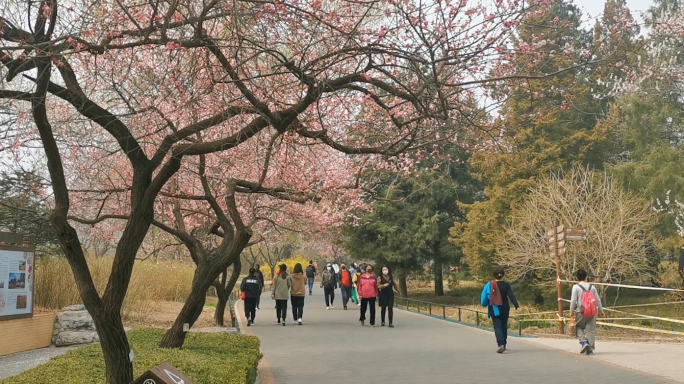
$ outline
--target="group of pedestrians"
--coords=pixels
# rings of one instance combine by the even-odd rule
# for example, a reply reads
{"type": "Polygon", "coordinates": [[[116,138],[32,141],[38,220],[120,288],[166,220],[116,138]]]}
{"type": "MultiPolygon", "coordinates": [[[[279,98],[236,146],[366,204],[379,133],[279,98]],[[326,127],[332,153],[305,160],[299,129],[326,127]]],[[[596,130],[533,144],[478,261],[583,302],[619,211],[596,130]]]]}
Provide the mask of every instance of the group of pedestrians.
{"type": "MultiPolygon", "coordinates": [[[[578,283],[573,286],[570,307],[571,316],[574,321],[574,326],[580,345],[580,354],[593,355],[595,349],[596,319],[598,315],[605,316],[600,297],[595,287],[588,282],[588,273],[584,270],[577,270],[576,275],[578,283]]],[[[488,308],[488,318],[491,318],[498,347],[496,353],[505,353],[507,346],[508,322],[511,304],[519,311],[519,303],[509,282],[504,281],[505,272],[503,267],[496,267],[493,271],[494,279],[485,284],[481,296],[481,305],[488,308]]]]}
{"type": "MultiPolygon", "coordinates": [[[[349,300],[360,307],[359,323],[364,326],[367,319],[373,328],[376,323],[376,305],[381,306],[381,325],[385,327],[387,318],[389,327],[393,328],[393,312],[395,293],[399,289],[390,270],[386,265],[382,267],[380,276],[375,275],[371,264],[366,264],[359,267],[353,263],[349,269],[344,262],[338,266],[328,263],[322,272],[320,286],[324,291],[326,310],[334,309],[335,291],[339,286],[341,292],[343,309],[347,311],[349,300]],[[370,311],[369,318],[365,315],[370,311]]],[[[305,274],[301,264],[297,263],[290,275],[285,264],[280,265],[271,285],[271,296],[275,303],[277,324],[286,325],[288,298],[292,304],[293,324],[302,325],[304,301],[307,291],[312,294],[314,280],[318,273],[317,269],[310,260],[305,274]]],[[[254,325],[255,318],[264,284],[263,276],[258,265],[249,269],[249,275],[243,279],[240,289],[243,294],[245,313],[247,320],[247,326],[254,325]]]]}

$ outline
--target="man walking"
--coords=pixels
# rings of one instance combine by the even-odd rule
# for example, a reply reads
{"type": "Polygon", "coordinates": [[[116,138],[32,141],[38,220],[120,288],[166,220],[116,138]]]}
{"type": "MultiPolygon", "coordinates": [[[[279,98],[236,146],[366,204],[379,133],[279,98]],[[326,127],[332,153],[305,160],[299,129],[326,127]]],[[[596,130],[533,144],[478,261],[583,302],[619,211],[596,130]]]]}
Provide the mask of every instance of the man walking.
{"type": "MultiPolygon", "coordinates": [[[[264,277],[264,276],[260,269],[260,265],[256,264],[254,268],[255,270],[255,276],[260,282],[262,290],[265,282],[264,277]]],[[[260,309],[259,305],[260,303],[260,294],[257,298],[256,305],[256,309],[260,309]]]]}
{"type": "Polygon", "coordinates": [[[341,263],[340,267],[339,280],[342,297],[343,305],[344,310],[347,310],[347,304],[351,296],[352,282],[352,277],[351,273],[347,269],[345,264],[341,263]]]}
{"type": "Polygon", "coordinates": [[[316,268],[313,264],[313,260],[310,260],[308,265],[306,269],[307,285],[309,293],[309,295],[312,295],[312,290],[314,282],[314,278],[315,278],[317,272],[316,268]]]}
{"type": "Polygon", "coordinates": [[[581,345],[580,353],[593,354],[595,347],[596,318],[599,313],[603,316],[605,315],[601,301],[596,288],[588,282],[588,273],[584,270],[577,270],[576,277],[580,283],[573,285],[570,308],[570,312],[575,313],[577,337],[581,345]]]}
{"type": "Polygon", "coordinates": [[[247,326],[253,325],[255,320],[257,300],[260,297],[263,285],[256,275],[256,268],[250,268],[248,276],[244,278],[240,286],[240,290],[244,295],[244,309],[247,320],[247,326]]]}

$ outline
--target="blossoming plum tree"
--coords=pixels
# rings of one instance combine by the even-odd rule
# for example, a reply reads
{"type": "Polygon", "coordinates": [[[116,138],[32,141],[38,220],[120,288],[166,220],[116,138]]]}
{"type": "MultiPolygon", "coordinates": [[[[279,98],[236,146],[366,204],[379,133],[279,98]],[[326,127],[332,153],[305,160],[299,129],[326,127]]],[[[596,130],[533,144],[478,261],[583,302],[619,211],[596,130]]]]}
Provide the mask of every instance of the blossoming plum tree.
{"type": "MultiPolygon", "coordinates": [[[[301,198],[309,202],[296,204],[302,215],[322,212],[320,223],[343,213],[337,203],[355,204],[354,191],[326,200],[335,191],[348,191],[358,167],[378,165],[384,157],[436,146],[444,142],[458,143],[464,136],[476,134],[471,127],[459,123],[476,111],[470,101],[482,95],[486,101],[501,96],[484,85],[515,84],[519,79],[548,76],[554,73],[514,72],[516,59],[540,60],[550,53],[543,48],[515,50],[509,42],[523,16],[543,9],[548,1],[497,0],[493,2],[388,0],[371,1],[269,0],[104,0],[97,2],[75,0],[62,4],[55,0],[18,2],[3,0],[4,13],[0,18],[0,58],[4,83],[0,93],[4,109],[17,116],[14,124],[6,126],[2,146],[18,152],[37,147],[42,148],[55,198],[50,220],[71,267],[83,301],[97,327],[106,364],[106,379],[109,384],[129,383],[134,376],[120,313],[137,253],[151,225],[166,225],[191,247],[194,241],[184,236],[178,219],[171,227],[165,220],[174,216],[174,199],[183,199],[185,227],[200,228],[202,214],[190,215],[192,202],[201,202],[196,210],[212,210],[217,221],[204,223],[224,234],[213,248],[205,247],[205,257],[214,254],[222,263],[198,264],[198,273],[207,277],[210,285],[250,241],[255,221],[242,219],[251,215],[276,225],[287,215],[279,206],[301,198]],[[73,217],[99,224],[111,218],[122,221],[108,284],[100,295],[94,286],[73,217]]],[[[579,61],[561,71],[586,64],[579,61]]],[[[196,279],[202,290],[208,281],[196,279]]],[[[190,316],[197,308],[183,308],[190,316]]]]}

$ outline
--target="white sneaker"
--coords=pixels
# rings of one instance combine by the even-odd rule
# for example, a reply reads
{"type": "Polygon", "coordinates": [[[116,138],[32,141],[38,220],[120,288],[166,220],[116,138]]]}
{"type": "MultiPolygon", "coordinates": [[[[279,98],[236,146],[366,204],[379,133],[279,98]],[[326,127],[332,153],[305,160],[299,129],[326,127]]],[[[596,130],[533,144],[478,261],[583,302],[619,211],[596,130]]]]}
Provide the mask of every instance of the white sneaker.
{"type": "Polygon", "coordinates": [[[297,321],[295,319],[292,323],[293,325],[297,325],[297,321]]]}
{"type": "Polygon", "coordinates": [[[326,310],[330,310],[330,307],[326,307],[326,310]]]}
{"type": "Polygon", "coordinates": [[[334,306],[332,305],[331,304],[330,308],[334,309],[334,306]]]}
{"type": "Polygon", "coordinates": [[[302,325],[302,319],[300,319],[302,318],[298,319],[298,321],[297,321],[299,325],[302,325]]]}

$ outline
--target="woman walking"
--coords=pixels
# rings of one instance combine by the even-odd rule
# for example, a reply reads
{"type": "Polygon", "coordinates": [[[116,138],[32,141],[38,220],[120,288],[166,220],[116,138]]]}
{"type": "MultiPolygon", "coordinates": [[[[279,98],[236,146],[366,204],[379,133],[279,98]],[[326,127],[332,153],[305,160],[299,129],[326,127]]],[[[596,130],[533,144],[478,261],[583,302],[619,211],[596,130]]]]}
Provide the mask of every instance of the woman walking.
{"type": "Polygon", "coordinates": [[[361,304],[361,300],[358,296],[358,282],[360,277],[361,277],[365,270],[365,265],[361,265],[360,267],[356,268],[355,274],[353,276],[353,287],[352,294],[356,301],[355,301],[358,306],[362,305],[361,304]]]}
{"type": "Polygon", "coordinates": [[[290,293],[290,289],[293,283],[287,273],[287,266],[283,263],[279,268],[279,274],[274,278],[271,289],[271,296],[276,302],[276,308],[277,324],[281,324],[281,318],[282,320],[282,325],[286,326],[287,303],[290,293]]]}
{"type": "Polygon", "coordinates": [[[385,326],[385,316],[388,315],[389,328],[393,328],[393,308],[395,295],[394,291],[400,292],[388,266],[382,266],[382,275],[378,276],[379,299],[379,303],[381,307],[381,326],[385,326]]]}
{"type": "Polygon", "coordinates": [[[304,275],[302,265],[298,262],[294,268],[291,277],[291,287],[290,291],[293,316],[293,324],[297,324],[302,325],[303,310],[306,292],[307,281],[307,277],[304,275]]]}
{"type": "Polygon", "coordinates": [[[357,293],[361,301],[360,316],[359,320],[362,326],[365,326],[366,314],[366,310],[369,306],[370,312],[370,323],[373,328],[375,326],[376,302],[376,298],[378,295],[378,279],[373,273],[373,267],[370,265],[366,265],[364,274],[359,277],[357,287],[357,293]]]}
{"type": "Polygon", "coordinates": [[[325,296],[326,309],[334,308],[333,306],[335,295],[334,291],[337,285],[336,277],[337,276],[333,269],[331,264],[329,262],[322,274],[321,288],[323,288],[325,296]]]}
{"type": "Polygon", "coordinates": [[[257,276],[255,268],[249,268],[249,275],[242,280],[240,288],[240,291],[244,293],[244,310],[247,321],[247,326],[250,326],[254,324],[257,305],[257,301],[261,294],[262,289],[262,285],[260,280],[257,276]]]}
{"type": "Polygon", "coordinates": [[[492,318],[496,338],[498,346],[497,353],[502,353],[506,350],[507,338],[508,321],[510,309],[510,302],[512,302],[517,311],[519,308],[519,304],[513,292],[511,284],[503,280],[505,272],[503,267],[495,267],[493,271],[494,280],[490,281],[485,285],[481,295],[481,305],[488,307],[488,318],[492,318]]]}

